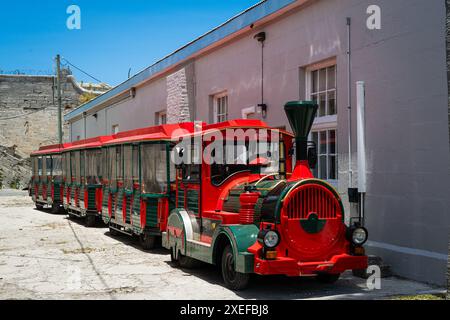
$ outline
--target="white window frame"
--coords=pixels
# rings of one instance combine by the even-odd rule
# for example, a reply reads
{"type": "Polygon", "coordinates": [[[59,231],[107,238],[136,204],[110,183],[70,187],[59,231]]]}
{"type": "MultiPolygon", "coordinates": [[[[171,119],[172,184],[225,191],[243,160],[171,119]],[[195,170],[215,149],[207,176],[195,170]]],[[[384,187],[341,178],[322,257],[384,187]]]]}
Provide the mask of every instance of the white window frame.
{"type": "Polygon", "coordinates": [[[158,121],[158,125],[162,125],[167,124],[167,112],[165,111],[160,111],[157,113],[158,121]],[[165,121],[162,120],[165,119],[165,121]]]}
{"type": "Polygon", "coordinates": [[[225,90],[225,92],[220,93],[213,96],[213,113],[214,117],[213,119],[213,123],[217,123],[227,121],[228,119],[228,109],[229,111],[228,104],[228,94],[225,90]],[[223,112],[219,113],[219,101],[224,98],[226,98],[226,108],[225,112],[223,112]],[[219,117],[224,117],[224,120],[223,118],[219,117]]]}
{"type": "Polygon", "coordinates": [[[115,124],[111,126],[111,132],[112,134],[116,134],[120,132],[119,129],[119,124],[115,124]]]}
{"type": "MultiPolygon", "coordinates": [[[[337,136],[338,133],[337,128],[338,115],[337,114],[337,66],[336,59],[332,58],[306,67],[305,74],[306,93],[305,95],[307,100],[312,100],[312,81],[313,83],[312,75],[314,71],[335,66],[335,88],[333,89],[335,93],[335,100],[336,114],[333,115],[317,116],[314,121],[309,138],[312,141],[312,132],[318,132],[318,141],[317,150],[318,158],[317,167],[318,177],[320,177],[320,132],[325,131],[327,132],[327,162],[326,166],[327,170],[327,178],[328,176],[328,157],[331,155],[335,155],[338,164],[337,136]],[[335,154],[331,154],[329,152],[329,147],[328,143],[329,135],[328,130],[335,130],[335,154]]],[[[328,77],[327,75],[325,91],[320,91],[314,92],[315,94],[326,93],[326,114],[328,107],[328,92],[333,91],[328,89],[328,77]]],[[[326,179],[326,181],[336,187],[338,186],[339,172],[338,165],[336,165],[336,179],[326,179]]],[[[320,71],[319,76],[320,78],[320,71]]]]}

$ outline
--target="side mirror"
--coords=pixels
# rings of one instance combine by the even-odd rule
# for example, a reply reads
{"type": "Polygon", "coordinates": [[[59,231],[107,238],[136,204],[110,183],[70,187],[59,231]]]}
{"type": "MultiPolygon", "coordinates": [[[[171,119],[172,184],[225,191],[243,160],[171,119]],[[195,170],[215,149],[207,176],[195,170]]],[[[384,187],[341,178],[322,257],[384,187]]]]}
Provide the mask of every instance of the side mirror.
{"type": "Polygon", "coordinates": [[[307,154],[309,167],[312,169],[315,169],[317,165],[318,160],[317,149],[316,144],[313,142],[308,142],[308,147],[307,154]]]}

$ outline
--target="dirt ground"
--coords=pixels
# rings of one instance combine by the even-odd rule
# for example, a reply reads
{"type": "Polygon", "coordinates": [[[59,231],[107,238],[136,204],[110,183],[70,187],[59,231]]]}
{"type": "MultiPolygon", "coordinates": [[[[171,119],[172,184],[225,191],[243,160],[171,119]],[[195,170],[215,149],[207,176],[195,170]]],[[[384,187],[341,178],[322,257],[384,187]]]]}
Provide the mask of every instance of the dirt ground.
{"type": "Polygon", "coordinates": [[[81,221],[71,220],[65,215],[53,215],[48,211],[37,211],[25,191],[0,190],[0,299],[210,299],[384,299],[395,296],[442,292],[441,288],[432,287],[421,283],[395,278],[382,279],[380,290],[368,290],[365,280],[354,277],[348,272],[334,285],[319,284],[313,279],[289,278],[281,276],[262,277],[254,275],[248,290],[236,293],[225,288],[222,284],[220,275],[214,267],[206,265],[194,270],[181,270],[171,266],[169,253],[161,248],[151,252],[142,251],[137,241],[124,236],[112,237],[106,227],[86,228],[81,221]]]}

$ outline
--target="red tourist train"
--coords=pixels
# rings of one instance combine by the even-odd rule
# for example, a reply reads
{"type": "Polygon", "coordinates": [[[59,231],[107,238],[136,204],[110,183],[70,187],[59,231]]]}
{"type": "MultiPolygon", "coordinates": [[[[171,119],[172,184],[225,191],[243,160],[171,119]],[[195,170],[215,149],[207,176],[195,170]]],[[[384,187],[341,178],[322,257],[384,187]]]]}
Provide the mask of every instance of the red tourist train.
{"type": "Polygon", "coordinates": [[[271,128],[260,120],[236,120],[210,125],[198,122],[162,125],[79,141],[63,145],[44,147],[32,154],[33,174],[30,191],[38,209],[46,205],[51,206],[56,213],[62,205],[70,216],[85,217],[87,226],[93,226],[100,219],[108,225],[112,234],[121,233],[139,237],[144,248],[152,249],[159,238],[163,247],[169,249],[173,263],[182,267],[192,267],[200,261],[220,266],[226,286],[236,291],[246,287],[251,273],[263,275],[281,274],[289,276],[316,276],[320,281],[335,282],[343,271],[367,268],[367,258],[363,246],[367,239],[367,230],[357,221],[348,226],[344,222],[344,209],[339,195],[331,185],[313,177],[310,168],[315,162],[315,146],[307,140],[317,109],[317,104],[306,101],[295,101],[285,104],[285,111],[295,135],[282,130],[271,128]]]}

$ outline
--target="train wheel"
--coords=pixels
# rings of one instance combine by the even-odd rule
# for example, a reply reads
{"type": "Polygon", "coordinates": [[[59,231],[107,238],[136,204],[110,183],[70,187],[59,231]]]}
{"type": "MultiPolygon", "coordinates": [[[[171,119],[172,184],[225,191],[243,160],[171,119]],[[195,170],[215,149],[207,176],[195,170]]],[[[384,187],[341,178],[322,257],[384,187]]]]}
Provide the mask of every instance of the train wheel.
{"type": "Polygon", "coordinates": [[[222,272],[222,276],[226,286],[230,289],[237,291],[245,289],[248,285],[249,279],[249,274],[240,273],[235,270],[235,263],[234,258],[233,251],[230,245],[228,245],[223,252],[221,264],[222,272]]]}
{"type": "Polygon", "coordinates": [[[197,267],[200,265],[200,261],[197,260],[187,256],[183,255],[180,253],[178,253],[178,263],[181,268],[192,269],[197,267]]]}
{"type": "Polygon", "coordinates": [[[337,274],[319,273],[316,278],[319,282],[328,284],[332,284],[336,282],[339,279],[340,275],[341,274],[337,274]]]}
{"type": "Polygon", "coordinates": [[[94,227],[96,224],[96,219],[95,215],[87,215],[86,218],[86,226],[89,227],[94,227]]]}
{"type": "Polygon", "coordinates": [[[118,236],[119,234],[119,232],[110,226],[109,227],[109,232],[111,236],[118,236]]]}
{"type": "Polygon", "coordinates": [[[154,248],[155,247],[156,237],[154,236],[148,235],[144,233],[140,237],[140,241],[141,245],[144,250],[150,250],[154,248]]]}
{"type": "Polygon", "coordinates": [[[56,214],[60,213],[60,206],[58,204],[54,203],[52,203],[51,212],[52,214],[56,214]]]}
{"type": "Polygon", "coordinates": [[[37,210],[43,210],[44,206],[36,202],[36,204],[35,205],[37,210]]]}

